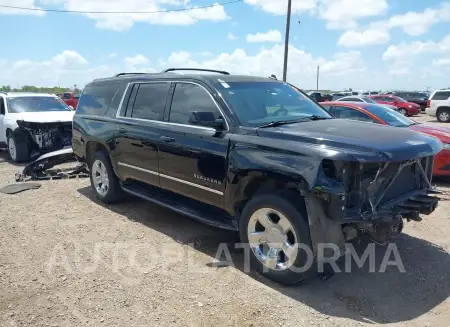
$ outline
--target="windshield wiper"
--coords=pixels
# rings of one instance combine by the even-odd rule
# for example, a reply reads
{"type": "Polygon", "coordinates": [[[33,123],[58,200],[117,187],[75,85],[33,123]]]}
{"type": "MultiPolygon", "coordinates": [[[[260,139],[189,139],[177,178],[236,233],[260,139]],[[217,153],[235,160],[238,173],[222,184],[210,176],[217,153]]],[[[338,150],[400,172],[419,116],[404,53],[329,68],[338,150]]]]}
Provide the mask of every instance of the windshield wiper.
{"type": "Polygon", "coordinates": [[[328,117],[313,115],[309,116],[306,116],[299,119],[291,120],[272,121],[266,124],[257,127],[260,128],[275,127],[283,125],[296,123],[314,120],[318,120],[331,119],[331,117],[328,117]]]}

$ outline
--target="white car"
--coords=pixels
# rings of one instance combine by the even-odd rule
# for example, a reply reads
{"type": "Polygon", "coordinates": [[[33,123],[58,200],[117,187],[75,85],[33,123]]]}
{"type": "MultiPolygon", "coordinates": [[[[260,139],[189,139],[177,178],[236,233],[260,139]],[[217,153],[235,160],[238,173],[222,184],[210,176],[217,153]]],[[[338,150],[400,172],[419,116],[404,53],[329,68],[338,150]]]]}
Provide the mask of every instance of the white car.
{"type": "MultiPolygon", "coordinates": [[[[372,99],[366,96],[346,96],[348,97],[344,97],[337,100],[335,101],[352,102],[362,102],[367,103],[378,104],[378,103],[372,99]]],[[[392,105],[386,104],[379,104],[380,105],[396,111],[398,111],[398,108],[392,105]]]]}
{"type": "Polygon", "coordinates": [[[49,152],[59,150],[67,146],[71,146],[72,130],[72,124],[74,111],[60,99],[54,95],[38,93],[0,92],[0,148],[7,148],[10,159],[14,162],[22,162],[27,161],[36,156],[49,152]]]}
{"type": "Polygon", "coordinates": [[[437,117],[438,121],[443,122],[450,122],[450,89],[445,89],[441,90],[437,90],[433,92],[428,101],[427,107],[425,111],[427,115],[437,117]]]}

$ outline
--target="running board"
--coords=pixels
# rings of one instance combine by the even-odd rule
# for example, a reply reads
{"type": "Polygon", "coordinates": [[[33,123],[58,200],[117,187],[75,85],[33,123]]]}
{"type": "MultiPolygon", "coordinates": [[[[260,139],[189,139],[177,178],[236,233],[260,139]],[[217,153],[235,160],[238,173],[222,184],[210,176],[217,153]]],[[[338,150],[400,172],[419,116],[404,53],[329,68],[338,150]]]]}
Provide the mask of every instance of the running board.
{"type": "Polygon", "coordinates": [[[127,193],[156,204],[201,222],[205,224],[223,229],[237,231],[237,225],[233,217],[228,214],[224,211],[220,209],[177,194],[172,192],[135,182],[121,183],[122,189],[127,193]]]}

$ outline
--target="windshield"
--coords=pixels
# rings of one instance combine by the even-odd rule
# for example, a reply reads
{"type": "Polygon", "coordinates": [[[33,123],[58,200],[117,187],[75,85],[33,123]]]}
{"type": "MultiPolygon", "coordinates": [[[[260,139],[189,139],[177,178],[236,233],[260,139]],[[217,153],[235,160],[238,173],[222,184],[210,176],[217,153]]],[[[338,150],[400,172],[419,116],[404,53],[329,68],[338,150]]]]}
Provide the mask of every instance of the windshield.
{"type": "Polygon", "coordinates": [[[333,118],[326,111],[306,95],[287,84],[278,82],[224,82],[220,81],[215,86],[220,92],[227,103],[233,110],[243,126],[261,126],[271,122],[296,120],[313,116],[320,118],[333,118]]]}
{"type": "Polygon", "coordinates": [[[407,127],[416,124],[416,122],[408,118],[402,114],[394,110],[381,105],[373,105],[371,104],[363,107],[365,109],[373,114],[385,122],[389,125],[397,127],[407,127]]]}
{"type": "Polygon", "coordinates": [[[69,107],[62,101],[58,97],[42,96],[27,96],[25,97],[14,97],[8,99],[8,109],[10,113],[33,112],[38,112],[61,111],[71,111],[69,107]]]}
{"type": "Polygon", "coordinates": [[[363,97],[361,98],[365,101],[363,102],[369,103],[373,103],[375,104],[378,103],[371,98],[367,97],[363,97]]]}

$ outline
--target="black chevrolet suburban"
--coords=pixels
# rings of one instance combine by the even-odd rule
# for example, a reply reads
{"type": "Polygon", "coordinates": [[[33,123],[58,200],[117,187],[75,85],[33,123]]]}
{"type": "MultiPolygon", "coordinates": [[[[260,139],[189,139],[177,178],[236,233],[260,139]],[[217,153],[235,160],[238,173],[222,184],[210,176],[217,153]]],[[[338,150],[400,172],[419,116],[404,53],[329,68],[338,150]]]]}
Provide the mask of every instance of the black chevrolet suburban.
{"type": "Polygon", "coordinates": [[[315,263],[325,259],[319,244],[334,244],[342,250],[348,240],[364,234],[377,243],[390,243],[402,230],[404,220],[421,221],[420,214],[431,214],[439,202],[431,185],[433,158],[443,147],[436,138],[404,129],[334,118],[305,94],[286,83],[268,78],[232,75],[224,71],[189,69],[189,74],[179,74],[175,68],[156,74],[125,73],[109,78],[97,79],[86,86],[79,102],[73,123],[73,150],[78,159],[85,163],[90,173],[92,187],[98,199],[106,203],[112,203],[122,199],[126,192],[217,227],[239,231],[242,243],[250,249],[252,267],[272,279],[285,284],[295,283],[311,273],[315,268],[300,269],[307,264],[308,256],[305,247],[309,248],[315,263]]]}

